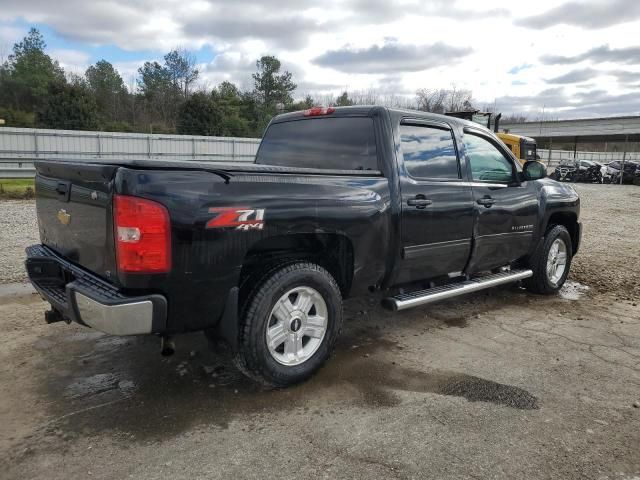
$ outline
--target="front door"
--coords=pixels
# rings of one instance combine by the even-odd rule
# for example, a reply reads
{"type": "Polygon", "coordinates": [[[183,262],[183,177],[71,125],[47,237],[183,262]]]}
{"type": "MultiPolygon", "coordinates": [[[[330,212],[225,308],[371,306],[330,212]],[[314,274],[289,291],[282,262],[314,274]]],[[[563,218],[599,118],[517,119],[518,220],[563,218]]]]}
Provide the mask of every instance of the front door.
{"type": "Polygon", "coordinates": [[[476,223],[474,233],[474,247],[468,272],[472,273],[506,265],[527,254],[530,249],[538,211],[537,196],[534,183],[530,181],[519,182],[517,176],[517,170],[514,160],[502,145],[492,137],[483,132],[472,129],[464,129],[463,142],[473,194],[476,223]]]}
{"type": "Polygon", "coordinates": [[[433,123],[416,120],[404,120],[401,124],[399,133],[401,150],[399,157],[402,199],[402,258],[396,282],[403,283],[463,272],[471,250],[474,210],[471,188],[468,182],[462,182],[460,165],[452,131],[446,123],[433,123]]]}

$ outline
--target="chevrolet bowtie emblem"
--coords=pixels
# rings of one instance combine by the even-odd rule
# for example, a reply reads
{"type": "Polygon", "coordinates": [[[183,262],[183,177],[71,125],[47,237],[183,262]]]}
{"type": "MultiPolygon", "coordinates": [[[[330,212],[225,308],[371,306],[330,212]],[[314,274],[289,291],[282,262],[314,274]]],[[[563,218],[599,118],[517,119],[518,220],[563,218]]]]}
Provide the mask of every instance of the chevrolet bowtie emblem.
{"type": "Polygon", "coordinates": [[[67,213],[65,209],[60,209],[58,212],[57,217],[61,224],[65,225],[69,224],[71,219],[71,215],[67,213]]]}

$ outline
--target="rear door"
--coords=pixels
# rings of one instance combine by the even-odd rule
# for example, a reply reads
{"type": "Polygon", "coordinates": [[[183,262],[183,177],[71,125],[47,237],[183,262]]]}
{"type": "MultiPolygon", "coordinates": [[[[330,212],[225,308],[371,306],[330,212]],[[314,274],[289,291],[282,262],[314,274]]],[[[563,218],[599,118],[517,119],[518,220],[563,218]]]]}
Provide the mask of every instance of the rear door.
{"type": "Polygon", "coordinates": [[[517,169],[515,161],[502,145],[491,136],[482,131],[464,128],[463,142],[469,180],[472,186],[475,214],[474,247],[468,272],[472,273],[505,265],[527,254],[531,246],[538,210],[537,192],[533,182],[520,182],[517,177],[517,169]]]}
{"type": "Polygon", "coordinates": [[[112,177],[117,167],[108,165],[54,162],[39,162],[37,166],[37,173],[35,181],[37,217],[41,242],[69,260],[106,278],[111,278],[115,271],[111,199],[112,177]]]}
{"type": "Polygon", "coordinates": [[[473,223],[473,202],[470,184],[462,181],[462,173],[453,134],[448,124],[444,123],[405,119],[400,123],[397,141],[400,146],[399,162],[402,202],[402,255],[397,282],[402,283],[462,272],[470,255],[473,223]]]}

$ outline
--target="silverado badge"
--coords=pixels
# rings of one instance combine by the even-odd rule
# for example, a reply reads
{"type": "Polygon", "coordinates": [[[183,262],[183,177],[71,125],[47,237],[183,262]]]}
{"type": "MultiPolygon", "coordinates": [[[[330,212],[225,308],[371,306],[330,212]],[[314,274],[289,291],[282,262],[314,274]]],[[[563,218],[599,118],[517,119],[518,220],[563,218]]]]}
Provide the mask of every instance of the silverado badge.
{"type": "Polygon", "coordinates": [[[65,225],[69,224],[71,219],[71,215],[67,213],[65,209],[60,209],[58,212],[57,217],[61,224],[65,225]]]}

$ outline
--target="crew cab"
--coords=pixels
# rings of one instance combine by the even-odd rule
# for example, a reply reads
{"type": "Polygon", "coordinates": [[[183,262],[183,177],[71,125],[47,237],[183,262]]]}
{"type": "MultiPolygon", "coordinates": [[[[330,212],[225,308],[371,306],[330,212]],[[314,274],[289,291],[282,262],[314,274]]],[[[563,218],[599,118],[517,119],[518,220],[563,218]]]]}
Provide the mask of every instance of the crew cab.
{"type": "Polygon", "coordinates": [[[166,340],[180,332],[201,331],[230,345],[240,368],[251,377],[267,385],[286,386],[307,379],[328,358],[341,328],[343,299],[382,291],[384,308],[400,310],[519,280],[534,292],[551,295],[562,287],[580,243],[579,197],[571,186],[547,179],[543,164],[533,161],[523,166],[492,132],[476,124],[455,118],[416,111],[361,106],[340,108],[318,108],[275,116],[266,130],[253,164],[126,160],[92,161],[37,161],[36,202],[41,244],[27,248],[26,268],[32,284],[51,305],[46,321],[73,321],[115,335],[155,334],[166,340]]]}

